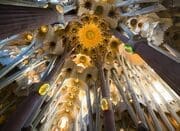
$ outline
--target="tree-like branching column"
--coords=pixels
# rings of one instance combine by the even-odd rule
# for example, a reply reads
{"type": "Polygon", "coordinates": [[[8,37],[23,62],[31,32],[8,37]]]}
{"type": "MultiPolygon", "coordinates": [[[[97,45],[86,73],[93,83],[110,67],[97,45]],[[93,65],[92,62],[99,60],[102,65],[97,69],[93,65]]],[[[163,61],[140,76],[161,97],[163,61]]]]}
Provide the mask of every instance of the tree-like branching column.
{"type": "Polygon", "coordinates": [[[104,118],[104,127],[106,131],[114,131],[116,130],[115,127],[114,113],[112,107],[112,105],[110,99],[110,94],[108,80],[106,76],[109,74],[107,74],[107,70],[105,70],[103,66],[104,64],[102,60],[102,57],[99,56],[97,60],[97,66],[99,74],[99,78],[101,86],[102,99],[101,100],[101,109],[103,110],[104,118]]]}
{"type": "Polygon", "coordinates": [[[142,57],[144,61],[146,61],[149,66],[151,66],[156,73],[165,81],[169,84],[169,85],[179,96],[180,92],[179,88],[180,83],[180,79],[179,75],[180,71],[180,67],[179,69],[180,64],[174,61],[168,57],[157,51],[148,45],[146,41],[135,41],[135,40],[130,43],[129,39],[121,34],[117,31],[115,31],[113,32],[116,37],[120,39],[125,43],[129,43],[134,47],[134,51],[142,57]],[[163,66],[166,65],[168,66],[163,66]]]}
{"type": "Polygon", "coordinates": [[[1,18],[0,25],[0,31],[1,29],[0,35],[0,39],[4,39],[12,35],[18,34],[28,30],[35,29],[42,25],[51,24],[57,22],[58,18],[58,15],[56,11],[52,9],[48,8],[44,9],[44,8],[23,7],[19,6],[3,5],[0,4],[0,20],[1,18]]]}
{"type": "Polygon", "coordinates": [[[10,116],[8,120],[5,124],[3,128],[3,130],[10,130],[17,131],[21,130],[24,126],[27,127],[28,127],[30,123],[31,115],[35,114],[36,110],[40,108],[44,101],[47,93],[49,89],[52,85],[54,81],[56,81],[57,78],[61,70],[66,58],[69,57],[72,51],[72,49],[68,49],[67,47],[62,55],[63,56],[59,56],[56,61],[54,67],[48,75],[44,77],[40,83],[34,84],[32,85],[32,89],[39,89],[30,93],[28,97],[21,103],[14,113],[10,116]]]}

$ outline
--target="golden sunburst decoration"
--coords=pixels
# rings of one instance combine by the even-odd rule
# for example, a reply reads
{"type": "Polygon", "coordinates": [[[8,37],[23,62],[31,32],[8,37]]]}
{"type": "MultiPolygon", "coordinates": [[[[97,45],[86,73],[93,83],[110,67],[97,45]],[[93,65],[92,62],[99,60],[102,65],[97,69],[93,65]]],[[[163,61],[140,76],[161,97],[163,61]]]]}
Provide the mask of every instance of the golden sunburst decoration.
{"type": "Polygon", "coordinates": [[[76,49],[75,52],[83,54],[88,55],[94,60],[92,61],[96,60],[97,54],[100,54],[97,56],[105,56],[106,52],[107,52],[108,44],[111,37],[110,30],[108,27],[110,25],[105,21],[104,17],[99,17],[95,15],[89,14],[83,14],[80,18],[79,22],[75,20],[68,24],[67,29],[64,29],[67,31],[68,37],[67,39],[70,40],[71,46],[72,46],[76,45],[76,49]],[[72,31],[74,30],[71,30],[75,28],[76,27],[76,28],[75,32],[72,31]],[[79,26],[75,26],[77,25],[81,25],[79,26]]]}
{"type": "Polygon", "coordinates": [[[82,26],[82,28],[80,28],[77,34],[78,34],[80,44],[85,48],[91,49],[94,48],[98,47],[103,41],[103,38],[101,29],[94,23],[90,22],[91,23],[87,23],[82,26]]]}

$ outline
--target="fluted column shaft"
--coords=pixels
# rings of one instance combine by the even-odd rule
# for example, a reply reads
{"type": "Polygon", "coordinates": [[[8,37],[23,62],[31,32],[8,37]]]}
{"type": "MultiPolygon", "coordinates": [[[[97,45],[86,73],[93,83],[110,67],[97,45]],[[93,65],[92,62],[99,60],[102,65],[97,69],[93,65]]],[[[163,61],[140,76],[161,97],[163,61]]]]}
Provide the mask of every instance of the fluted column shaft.
{"type": "Polygon", "coordinates": [[[28,30],[35,29],[42,25],[49,24],[51,24],[58,21],[58,15],[56,11],[50,8],[43,8],[25,7],[8,5],[4,5],[0,4],[0,39],[4,39],[8,37],[16,34],[21,33],[28,30]]]}

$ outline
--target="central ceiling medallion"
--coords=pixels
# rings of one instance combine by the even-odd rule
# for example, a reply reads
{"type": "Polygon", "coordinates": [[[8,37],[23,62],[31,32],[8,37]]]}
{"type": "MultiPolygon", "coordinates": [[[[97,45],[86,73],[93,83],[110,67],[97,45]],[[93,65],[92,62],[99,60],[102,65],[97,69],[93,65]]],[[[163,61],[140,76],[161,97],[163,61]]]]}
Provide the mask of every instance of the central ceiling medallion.
{"type": "Polygon", "coordinates": [[[88,48],[88,49],[92,48],[96,48],[97,47],[103,42],[103,38],[101,30],[97,25],[98,24],[92,23],[87,23],[81,27],[78,32],[79,41],[80,43],[84,48],[88,48]]]}
{"type": "Polygon", "coordinates": [[[76,19],[67,25],[66,29],[65,29],[67,34],[66,37],[66,41],[67,39],[72,47],[76,47],[75,50],[76,53],[78,53],[86,55],[95,60],[99,54],[101,56],[108,52],[109,42],[112,36],[111,31],[110,33],[109,23],[102,17],[90,14],[83,14],[78,20],[76,19]]]}

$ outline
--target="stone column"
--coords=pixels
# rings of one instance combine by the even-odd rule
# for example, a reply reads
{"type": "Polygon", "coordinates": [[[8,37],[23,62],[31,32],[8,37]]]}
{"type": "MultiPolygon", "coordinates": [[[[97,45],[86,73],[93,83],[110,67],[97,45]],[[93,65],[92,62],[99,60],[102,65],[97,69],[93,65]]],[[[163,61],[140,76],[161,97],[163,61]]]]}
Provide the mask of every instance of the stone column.
{"type": "Polygon", "coordinates": [[[174,61],[168,57],[157,51],[149,46],[148,45],[147,43],[142,42],[140,43],[136,43],[134,46],[135,52],[139,54],[146,62],[149,66],[154,69],[154,71],[170,86],[179,96],[180,94],[180,87],[179,89],[180,83],[180,63],[178,63],[174,61]]]}
{"type": "Polygon", "coordinates": [[[99,73],[99,77],[101,86],[102,98],[105,98],[110,101],[107,103],[109,104],[108,107],[109,105],[108,109],[103,111],[104,119],[104,127],[105,131],[116,131],[115,126],[114,111],[113,113],[112,105],[110,99],[110,95],[109,86],[107,81],[109,81],[106,78],[103,66],[100,63],[98,67],[99,73]]]}
{"type": "Polygon", "coordinates": [[[28,30],[35,29],[42,25],[46,25],[54,23],[58,21],[58,15],[56,11],[50,8],[41,8],[29,7],[25,7],[9,5],[4,5],[0,4],[0,40],[11,36],[16,34],[21,33],[28,30]]]}
{"type": "MultiPolygon", "coordinates": [[[[35,91],[31,92],[17,108],[15,112],[11,115],[5,124],[2,128],[3,131],[20,131],[24,126],[25,124],[25,122],[27,127],[30,123],[26,123],[29,120],[32,114],[36,114],[33,112],[36,112],[38,108],[40,108],[42,104],[45,99],[46,95],[41,95],[37,92],[39,91],[35,91]]],[[[51,86],[59,74],[62,68],[66,58],[71,54],[71,50],[70,52],[66,52],[61,56],[58,57],[55,63],[55,65],[51,72],[39,83],[35,84],[33,84],[31,88],[34,89],[38,89],[44,83],[49,83],[50,85],[51,86]]]]}
{"type": "Polygon", "coordinates": [[[135,41],[131,41],[131,43],[127,43],[129,42],[129,39],[123,35],[121,34],[117,31],[113,31],[114,35],[125,43],[131,44],[134,48],[135,52],[140,55],[147,64],[163,79],[179,96],[180,94],[180,87],[179,89],[180,83],[180,76],[179,78],[180,70],[180,63],[178,63],[174,61],[168,57],[157,51],[148,45],[148,43],[144,41],[137,42],[135,41]]]}

